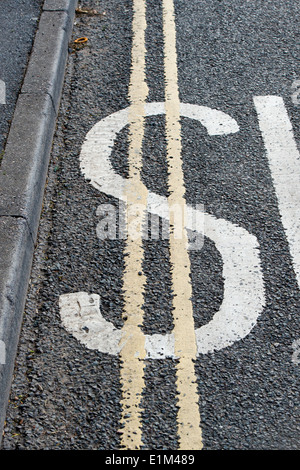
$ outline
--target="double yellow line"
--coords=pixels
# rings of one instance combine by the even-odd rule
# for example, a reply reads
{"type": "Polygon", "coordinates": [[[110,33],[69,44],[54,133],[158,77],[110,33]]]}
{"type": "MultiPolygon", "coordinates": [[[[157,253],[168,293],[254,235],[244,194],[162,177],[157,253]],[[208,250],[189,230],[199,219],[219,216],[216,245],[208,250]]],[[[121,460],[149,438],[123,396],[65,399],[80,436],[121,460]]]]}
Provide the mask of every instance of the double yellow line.
{"type": "MultiPolygon", "coordinates": [[[[174,294],[173,307],[175,354],[178,358],[176,373],[178,398],[178,415],[177,419],[179,442],[179,448],[185,450],[196,450],[202,448],[202,441],[196,377],[194,366],[196,355],[196,341],[191,298],[192,292],[190,281],[190,262],[187,250],[187,239],[185,229],[183,239],[175,238],[173,231],[175,223],[170,213],[170,259],[172,267],[172,281],[174,294]]],[[[142,393],[144,389],[145,337],[141,330],[143,319],[143,297],[145,278],[142,272],[143,253],[142,238],[131,238],[128,233],[125,252],[124,293],[125,297],[123,338],[120,356],[121,361],[122,411],[121,444],[124,449],[140,449],[143,444],[141,419],[142,409],[142,393]]],[[[130,129],[129,144],[129,177],[125,195],[129,207],[136,205],[147,207],[147,190],[141,180],[140,175],[142,167],[142,150],[145,120],[145,105],[148,94],[145,73],[146,49],[145,45],[146,17],[146,0],[133,0],[133,25],[132,66],[129,90],[130,107],[129,116],[130,129]]],[[[178,87],[175,20],[173,0],[163,0],[164,57],[165,79],[165,97],[167,153],[169,176],[169,206],[180,205],[184,215],[184,183],[181,154],[181,140],[180,107],[178,87]]],[[[128,225],[136,215],[129,210],[128,225]]]]}

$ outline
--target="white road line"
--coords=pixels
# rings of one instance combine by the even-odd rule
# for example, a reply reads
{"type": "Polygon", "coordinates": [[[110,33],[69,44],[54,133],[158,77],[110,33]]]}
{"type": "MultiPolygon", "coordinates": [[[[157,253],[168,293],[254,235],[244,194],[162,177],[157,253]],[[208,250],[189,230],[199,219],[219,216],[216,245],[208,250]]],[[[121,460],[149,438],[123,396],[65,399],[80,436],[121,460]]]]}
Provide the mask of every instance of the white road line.
{"type": "Polygon", "coordinates": [[[278,201],[278,205],[284,227],[289,245],[296,277],[300,287],[300,156],[294,136],[292,126],[283,99],[278,96],[259,96],[254,98],[254,102],[258,116],[259,124],[265,146],[274,185],[278,201]]]}

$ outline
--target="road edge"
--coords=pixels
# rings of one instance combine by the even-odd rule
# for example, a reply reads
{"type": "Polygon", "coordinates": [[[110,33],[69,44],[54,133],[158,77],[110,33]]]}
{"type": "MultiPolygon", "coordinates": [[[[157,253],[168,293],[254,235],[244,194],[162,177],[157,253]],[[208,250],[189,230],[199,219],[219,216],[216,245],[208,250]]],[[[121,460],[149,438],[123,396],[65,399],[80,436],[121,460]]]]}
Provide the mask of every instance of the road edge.
{"type": "Polygon", "coordinates": [[[2,440],[18,345],[29,282],[42,205],[53,138],[55,131],[68,54],[68,46],[73,27],[77,0],[45,0],[23,83],[16,105],[8,136],[0,171],[0,350],[0,445],[2,440]]]}

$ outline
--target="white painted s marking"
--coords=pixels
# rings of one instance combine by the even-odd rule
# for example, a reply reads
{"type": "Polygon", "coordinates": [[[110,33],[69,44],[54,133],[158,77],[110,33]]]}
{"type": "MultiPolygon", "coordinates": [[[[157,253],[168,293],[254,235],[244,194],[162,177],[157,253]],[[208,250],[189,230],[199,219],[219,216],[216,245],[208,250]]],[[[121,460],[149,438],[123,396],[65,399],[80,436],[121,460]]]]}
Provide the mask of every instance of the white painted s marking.
{"type": "MultiPolygon", "coordinates": [[[[255,325],[264,307],[265,300],[264,285],[259,255],[259,247],[256,237],[243,228],[223,219],[218,219],[209,213],[204,213],[204,234],[214,242],[223,259],[224,297],[221,307],[210,322],[195,330],[198,354],[204,354],[227,347],[247,336],[255,325]]],[[[127,180],[114,172],[110,160],[110,155],[117,135],[128,123],[128,109],[124,109],[111,115],[97,123],[88,133],[82,148],[80,159],[81,169],[86,179],[98,190],[122,200],[124,186],[127,180]]],[[[188,104],[181,104],[181,115],[198,121],[205,126],[210,135],[224,135],[237,132],[239,128],[235,120],[223,112],[206,107],[188,104]]],[[[85,342],[86,346],[98,349],[113,354],[117,354],[121,347],[121,342],[116,346],[121,337],[120,330],[114,329],[112,324],[104,323],[101,315],[99,303],[96,317],[99,324],[98,333],[103,339],[94,346],[97,343],[85,342]],[[108,341],[105,345],[105,337],[113,339],[112,343],[108,341]],[[106,335],[108,328],[111,334],[106,335]]],[[[149,357],[159,357],[157,350],[165,357],[172,354],[172,335],[165,338],[157,334],[155,338],[145,338],[149,357]],[[160,350],[159,345],[163,345],[160,350]]],[[[164,217],[168,214],[168,203],[167,199],[154,193],[148,192],[148,211],[164,217]]],[[[146,103],[146,116],[164,114],[164,103],[146,103]]],[[[78,294],[61,295],[60,304],[62,318],[66,318],[65,305],[78,294]]],[[[74,329],[70,320],[73,312],[69,303],[67,329],[73,333],[74,329]]],[[[191,215],[195,209],[188,207],[191,215]]],[[[186,228],[189,229],[188,222],[186,228]]]]}

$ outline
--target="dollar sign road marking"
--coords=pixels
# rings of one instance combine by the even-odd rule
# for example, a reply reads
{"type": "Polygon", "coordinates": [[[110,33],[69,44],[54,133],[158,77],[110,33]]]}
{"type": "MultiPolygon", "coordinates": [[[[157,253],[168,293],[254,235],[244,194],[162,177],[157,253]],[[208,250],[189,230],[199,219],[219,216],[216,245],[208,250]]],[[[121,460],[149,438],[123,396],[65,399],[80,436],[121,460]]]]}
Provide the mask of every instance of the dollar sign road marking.
{"type": "MultiPolygon", "coordinates": [[[[139,325],[143,323],[142,307],[145,278],[137,273],[142,271],[143,250],[141,238],[126,237],[126,266],[124,274],[125,305],[123,330],[118,330],[101,316],[99,295],[82,292],[62,295],[59,300],[63,324],[79,340],[88,347],[112,354],[118,354],[121,361],[121,381],[123,393],[122,447],[129,449],[139,449],[142,445],[141,416],[141,395],[145,385],[143,375],[145,358],[174,357],[178,358],[177,375],[178,403],[178,429],[180,449],[194,450],[203,448],[197,393],[196,379],[193,361],[201,354],[227,347],[247,335],[254,326],[265,302],[264,288],[257,239],[244,229],[223,219],[216,219],[213,215],[202,213],[206,236],[213,240],[223,259],[224,294],[223,303],[211,322],[195,330],[191,301],[190,268],[186,232],[183,239],[176,239],[172,230],[170,234],[170,253],[172,265],[172,279],[175,296],[174,308],[174,329],[172,334],[144,336],[139,325]],[[88,325],[88,333],[81,328],[88,325]]],[[[203,106],[180,103],[178,95],[174,11],[172,0],[164,0],[163,8],[165,55],[166,103],[146,103],[147,91],[145,80],[145,4],[143,0],[134,0],[132,70],[129,91],[130,107],[113,114],[96,124],[87,135],[81,151],[80,163],[83,174],[95,188],[126,202],[127,206],[144,205],[149,212],[167,218],[170,225],[174,227],[174,217],[168,209],[175,204],[181,204],[188,212],[185,228],[195,229],[191,220],[199,215],[199,210],[184,205],[184,188],[181,156],[180,115],[197,120],[207,128],[209,135],[225,135],[240,130],[235,120],[220,111],[203,106]],[[145,116],[166,114],[167,152],[168,156],[170,197],[166,199],[148,191],[141,181],[140,176],[145,116]],[[117,133],[128,123],[130,128],[129,159],[130,174],[127,180],[113,172],[110,162],[110,155],[117,133]]]]}
{"type": "MultiPolygon", "coordinates": [[[[218,219],[212,215],[204,212],[200,217],[203,216],[202,234],[211,239],[222,256],[223,264],[224,291],[222,304],[210,322],[193,331],[197,348],[197,356],[222,349],[245,337],[250,333],[263,309],[265,301],[264,285],[259,255],[259,246],[256,238],[241,227],[223,219],[218,219]]],[[[127,181],[113,170],[110,160],[110,156],[116,136],[129,122],[129,109],[123,109],[98,122],[88,133],[82,147],[80,164],[82,172],[91,185],[100,191],[126,202],[126,193],[127,181]]],[[[104,353],[122,356],[126,333],[115,328],[113,324],[105,320],[101,314],[101,303],[99,295],[79,292],[61,295],[59,300],[61,317],[65,328],[90,349],[96,349],[104,353]],[[89,328],[87,333],[85,327],[89,328]]],[[[180,108],[180,115],[197,121],[206,127],[209,135],[223,135],[238,132],[238,125],[231,117],[220,111],[206,107],[181,103],[180,108]]],[[[175,353],[174,333],[165,335],[152,335],[143,337],[144,358],[178,357],[175,353]]],[[[169,218],[169,201],[164,197],[148,191],[147,200],[148,212],[163,217],[169,218]]],[[[145,110],[146,116],[165,115],[165,103],[146,103],[145,110]]],[[[199,217],[197,210],[187,205],[189,217],[185,221],[187,229],[194,230],[193,221],[199,217]]],[[[121,203],[120,210],[125,207],[121,203]]],[[[131,424],[139,425],[139,421],[131,424]]]]}

